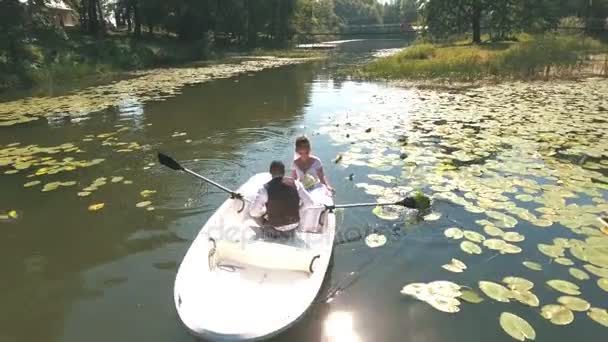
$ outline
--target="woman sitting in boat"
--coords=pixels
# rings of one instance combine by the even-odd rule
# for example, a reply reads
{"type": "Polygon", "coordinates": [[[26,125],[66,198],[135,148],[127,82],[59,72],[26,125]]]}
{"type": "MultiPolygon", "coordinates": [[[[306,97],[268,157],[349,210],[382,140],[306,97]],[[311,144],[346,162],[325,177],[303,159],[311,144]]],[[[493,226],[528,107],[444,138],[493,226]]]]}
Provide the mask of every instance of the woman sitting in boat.
{"type": "Polygon", "coordinates": [[[285,176],[285,165],[280,161],[273,161],[270,166],[270,173],[272,176],[272,180],[265,184],[259,191],[250,210],[250,215],[255,218],[262,218],[264,221],[264,228],[271,237],[285,237],[290,235],[299,226],[300,218],[299,212],[301,201],[304,206],[311,206],[315,203],[300,181],[285,176]]]}
{"type": "Polygon", "coordinates": [[[293,178],[299,180],[304,186],[309,191],[323,184],[332,194],[334,190],[329,184],[325,176],[321,160],[317,157],[311,154],[311,144],[309,140],[306,136],[301,136],[296,139],[295,146],[296,155],[294,159],[293,168],[293,178]]]}

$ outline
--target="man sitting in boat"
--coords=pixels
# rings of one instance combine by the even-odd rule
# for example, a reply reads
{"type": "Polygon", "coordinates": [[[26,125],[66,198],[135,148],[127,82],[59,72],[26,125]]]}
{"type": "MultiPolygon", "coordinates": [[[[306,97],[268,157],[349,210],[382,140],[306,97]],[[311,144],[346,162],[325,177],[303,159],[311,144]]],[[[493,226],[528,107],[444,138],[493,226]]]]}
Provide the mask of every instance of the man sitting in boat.
{"type": "Polygon", "coordinates": [[[312,206],[314,202],[310,195],[301,183],[293,178],[285,177],[285,165],[280,161],[272,161],[269,171],[272,176],[272,180],[265,184],[259,191],[254,201],[250,210],[250,215],[255,218],[260,218],[264,220],[264,231],[272,237],[288,237],[299,226],[300,218],[299,212],[301,203],[305,206],[312,206]]]}

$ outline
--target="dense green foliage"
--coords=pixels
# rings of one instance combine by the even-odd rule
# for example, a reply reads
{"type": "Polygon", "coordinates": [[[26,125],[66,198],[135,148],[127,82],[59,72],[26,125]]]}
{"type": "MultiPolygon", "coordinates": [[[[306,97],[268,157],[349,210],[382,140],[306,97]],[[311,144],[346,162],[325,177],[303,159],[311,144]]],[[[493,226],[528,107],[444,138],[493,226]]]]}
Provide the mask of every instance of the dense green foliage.
{"type": "MultiPolygon", "coordinates": [[[[509,79],[513,78],[522,79],[560,75],[576,75],[584,65],[587,55],[594,53],[608,53],[608,45],[591,38],[581,39],[581,35],[556,35],[549,34],[536,36],[520,35],[517,42],[501,42],[472,45],[462,42],[448,45],[418,44],[406,49],[395,55],[379,59],[367,65],[358,74],[363,77],[398,79],[441,79],[467,81],[489,78],[509,79]]],[[[604,75],[608,70],[603,70],[604,75]]]]}
{"type": "Polygon", "coordinates": [[[581,18],[584,23],[584,28],[589,32],[596,32],[604,29],[608,15],[608,0],[464,0],[419,0],[420,6],[420,13],[431,37],[438,38],[444,38],[451,35],[471,32],[473,41],[477,43],[481,42],[481,31],[485,28],[493,40],[502,40],[510,37],[519,32],[541,32],[551,29],[555,29],[559,24],[561,18],[575,16],[581,18]]]}
{"type": "Polygon", "coordinates": [[[393,21],[400,21],[402,3],[412,5],[415,0],[399,1],[384,6],[373,0],[121,0],[63,0],[79,16],[79,27],[66,29],[53,22],[53,15],[48,7],[56,1],[46,0],[0,0],[0,89],[39,83],[49,79],[56,80],[73,79],[89,74],[102,74],[115,70],[130,70],[207,58],[212,51],[229,49],[282,48],[310,32],[338,32],[346,25],[381,24],[386,17],[393,21]]]}

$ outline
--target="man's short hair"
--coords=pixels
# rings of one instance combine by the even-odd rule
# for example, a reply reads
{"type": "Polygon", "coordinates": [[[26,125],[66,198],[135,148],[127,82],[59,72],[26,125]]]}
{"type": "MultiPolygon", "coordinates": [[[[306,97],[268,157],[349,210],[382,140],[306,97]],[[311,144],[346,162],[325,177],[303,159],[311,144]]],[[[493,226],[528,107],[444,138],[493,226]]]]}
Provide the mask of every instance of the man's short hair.
{"type": "Polygon", "coordinates": [[[276,160],[271,162],[269,170],[272,176],[283,176],[285,173],[285,165],[280,161],[276,160]]]}

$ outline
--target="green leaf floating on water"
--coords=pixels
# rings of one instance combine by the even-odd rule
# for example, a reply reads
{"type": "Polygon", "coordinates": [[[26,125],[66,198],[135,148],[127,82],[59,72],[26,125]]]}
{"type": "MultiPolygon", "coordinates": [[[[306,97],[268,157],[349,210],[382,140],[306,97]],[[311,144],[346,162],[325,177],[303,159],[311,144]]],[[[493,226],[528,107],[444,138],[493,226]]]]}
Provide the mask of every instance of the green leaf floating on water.
{"type": "Polygon", "coordinates": [[[24,184],[23,186],[27,188],[27,187],[31,187],[41,184],[41,181],[37,180],[33,181],[32,181],[24,184]]]}
{"type": "Polygon", "coordinates": [[[570,259],[563,257],[559,257],[561,258],[556,258],[554,261],[559,264],[562,265],[566,266],[570,266],[574,265],[574,262],[570,259]]]}
{"type": "Polygon", "coordinates": [[[541,315],[552,323],[558,325],[567,325],[573,322],[574,318],[573,312],[569,309],[562,305],[550,304],[551,305],[546,305],[541,308],[541,315]]]}
{"type": "Polygon", "coordinates": [[[565,294],[574,295],[580,295],[581,293],[578,285],[575,284],[564,280],[549,280],[548,282],[547,280],[547,285],[556,290],[565,294]]]}
{"type": "Polygon", "coordinates": [[[375,248],[380,247],[387,243],[387,239],[385,235],[379,234],[374,233],[369,235],[365,238],[365,242],[367,246],[371,248],[375,248]]]}
{"type": "Polygon", "coordinates": [[[462,230],[458,228],[454,227],[450,227],[452,228],[448,228],[444,231],[444,235],[448,238],[455,239],[455,240],[462,239],[464,235],[462,230]]]}
{"type": "Polygon", "coordinates": [[[512,290],[523,291],[527,291],[533,288],[535,284],[525,278],[510,276],[503,278],[503,282],[508,285],[508,287],[512,290]]]}
{"type": "Polygon", "coordinates": [[[579,280],[586,280],[590,279],[589,275],[583,271],[577,268],[569,268],[569,273],[575,278],[579,280]]]}
{"type": "Polygon", "coordinates": [[[499,321],[500,325],[505,332],[510,336],[516,340],[520,341],[531,340],[535,340],[536,336],[535,330],[533,328],[529,323],[522,318],[514,314],[507,312],[503,312],[500,316],[499,321]]]}
{"type": "Polygon", "coordinates": [[[464,290],[460,291],[462,292],[461,296],[459,298],[469,303],[476,304],[483,302],[485,300],[478,293],[472,290],[464,290]]]}
{"type": "Polygon", "coordinates": [[[429,214],[424,216],[424,221],[435,221],[441,218],[442,214],[438,212],[433,212],[429,214]]]}
{"type": "Polygon", "coordinates": [[[599,287],[603,290],[607,292],[608,292],[608,278],[599,278],[597,282],[598,287],[599,287]]]}
{"type": "Polygon", "coordinates": [[[568,296],[562,296],[557,299],[558,302],[567,308],[573,311],[578,311],[580,312],[587,311],[591,306],[589,302],[583,299],[578,297],[568,296]]]}
{"type": "Polygon", "coordinates": [[[462,241],[460,245],[461,250],[469,254],[476,254],[478,255],[482,253],[482,249],[476,244],[472,242],[468,241],[462,241]]]}
{"type": "Polygon", "coordinates": [[[502,302],[510,302],[509,298],[511,297],[511,291],[505,287],[499,284],[493,282],[487,281],[479,281],[479,287],[482,291],[485,294],[489,297],[497,301],[502,302]]]}
{"type": "Polygon", "coordinates": [[[154,190],[144,190],[140,192],[140,195],[145,198],[149,197],[157,192],[154,190]]]}
{"type": "Polygon", "coordinates": [[[485,237],[481,234],[474,231],[469,230],[465,230],[463,233],[464,237],[468,240],[472,242],[480,243],[485,240],[485,237]]]}
{"type": "Polygon", "coordinates": [[[41,191],[43,192],[47,192],[55,190],[59,188],[61,184],[60,182],[54,182],[46,184],[45,185],[41,191]]]}
{"type": "Polygon", "coordinates": [[[138,208],[143,208],[148,206],[152,204],[152,202],[150,201],[143,201],[136,204],[137,209],[138,208]]]}
{"type": "Polygon", "coordinates": [[[495,237],[501,237],[506,233],[501,229],[492,225],[487,225],[485,226],[484,227],[484,231],[487,235],[495,237]]]}
{"type": "Polygon", "coordinates": [[[458,273],[460,273],[467,269],[467,266],[462,261],[453,258],[449,264],[442,265],[442,269],[443,268],[451,272],[458,273]]]}
{"type": "Polygon", "coordinates": [[[591,307],[587,313],[588,317],[590,318],[599,324],[603,325],[604,327],[608,327],[608,312],[606,309],[591,307]]]}
{"type": "Polygon", "coordinates": [[[506,232],[502,237],[503,239],[508,242],[519,242],[524,241],[525,237],[522,235],[516,232],[506,232]]]}
{"type": "Polygon", "coordinates": [[[399,213],[393,210],[389,210],[388,207],[378,206],[376,206],[372,211],[372,213],[381,219],[385,220],[389,220],[393,221],[399,219],[399,213]]]}
{"type": "Polygon", "coordinates": [[[522,264],[529,269],[536,271],[541,271],[542,269],[542,265],[538,263],[530,261],[526,261],[522,262],[522,264]]]}
{"type": "Polygon", "coordinates": [[[537,307],[541,304],[539,299],[535,294],[528,290],[521,291],[517,290],[512,290],[511,292],[512,298],[525,305],[532,307],[537,307]]]}
{"type": "Polygon", "coordinates": [[[598,267],[594,265],[588,264],[583,265],[583,267],[589,272],[599,277],[601,277],[608,278],[608,268],[604,268],[598,267]]]}
{"type": "Polygon", "coordinates": [[[429,283],[414,283],[404,286],[401,291],[401,294],[411,296],[427,303],[436,309],[443,312],[450,313],[454,313],[459,312],[459,308],[460,302],[457,298],[462,295],[459,285],[448,281],[436,281],[429,283]]]}

